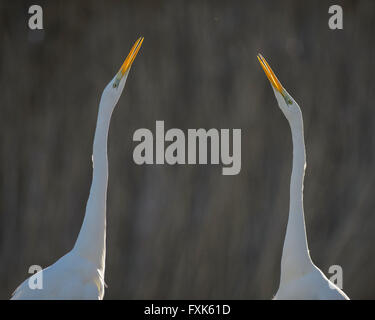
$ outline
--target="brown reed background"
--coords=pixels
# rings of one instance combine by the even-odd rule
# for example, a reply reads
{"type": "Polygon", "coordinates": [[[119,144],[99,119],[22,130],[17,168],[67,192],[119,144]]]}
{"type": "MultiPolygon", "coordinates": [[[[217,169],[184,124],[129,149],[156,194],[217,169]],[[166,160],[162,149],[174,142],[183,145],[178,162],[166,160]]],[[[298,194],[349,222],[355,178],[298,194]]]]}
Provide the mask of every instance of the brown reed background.
{"type": "Polygon", "coordinates": [[[311,257],[327,275],[330,264],[342,265],[344,273],[344,289],[352,299],[375,298],[375,259],[373,245],[375,238],[375,174],[374,165],[375,147],[374,62],[375,2],[371,0],[345,1],[145,1],[35,1],[44,8],[44,32],[30,31],[27,26],[28,7],[35,2],[1,0],[0,9],[0,298],[8,299],[15,287],[28,276],[28,267],[35,263],[47,267],[73,247],[81,225],[91,180],[91,152],[99,99],[103,88],[114,75],[136,39],[144,35],[144,43],[129,76],[124,92],[113,115],[109,137],[109,159],[110,173],[107,210],[106,299],[170,298],[271,299],[278,287],[281,252],[287,222],[292,149],[290,132],[287,122],[278,108],[271,89],[256,59],[258,51],[267,58],[286,88],[300,104],[303,111],[308,162],[305,183],[305,215],[311,257]],[[164,120],[166,128],[242,128],[242,170],[238,176],[222,176],[220,166],[136,166],[132,160],[134,130],[144,127],[154,130],[156,120],[164,120]],[[339,3],[344,8],[344,31],[333,31],[328,28],[328,6],[339,3]]]}

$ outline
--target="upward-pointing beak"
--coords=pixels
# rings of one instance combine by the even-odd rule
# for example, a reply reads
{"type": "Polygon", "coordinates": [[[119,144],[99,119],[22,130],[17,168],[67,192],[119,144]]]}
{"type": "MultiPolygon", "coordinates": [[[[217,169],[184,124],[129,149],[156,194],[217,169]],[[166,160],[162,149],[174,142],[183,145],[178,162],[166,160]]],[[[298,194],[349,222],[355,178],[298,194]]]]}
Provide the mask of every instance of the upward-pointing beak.
{"type": "Polygon", "coordinates": [[[130,52],[122,65],[116,76],[116,79],[115,84],[118,85],[118,84],[132,65],[143,42],[144,38],[142,37],[140,37],[135,43],[132,48],[130,52]]]}
{"type": "Polygon", "coordinates": [[[284,88],[283,87],[280,82],[263,56],[259,53],[257,56],[258,59],[267,77],[271,84],[284,98],[286,97],[284,88]]]}

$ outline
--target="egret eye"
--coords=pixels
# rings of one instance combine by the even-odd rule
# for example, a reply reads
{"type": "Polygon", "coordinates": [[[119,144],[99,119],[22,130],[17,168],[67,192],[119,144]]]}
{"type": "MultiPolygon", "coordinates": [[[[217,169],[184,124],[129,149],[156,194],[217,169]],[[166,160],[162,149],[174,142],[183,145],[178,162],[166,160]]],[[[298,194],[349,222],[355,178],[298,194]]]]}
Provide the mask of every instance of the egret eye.
{"type": "Polygon", "coordinates": [[[287,96],[285,98],[286,103],[290,105],[294,104],[293,103],[291,99],[287,96]]]}
{"type": "Polygon", "coordinates": [[[115,79],[113,84],[113,88],[115,88],[119,87],[120,80],[117,76],[116,79],[115,79]]]}

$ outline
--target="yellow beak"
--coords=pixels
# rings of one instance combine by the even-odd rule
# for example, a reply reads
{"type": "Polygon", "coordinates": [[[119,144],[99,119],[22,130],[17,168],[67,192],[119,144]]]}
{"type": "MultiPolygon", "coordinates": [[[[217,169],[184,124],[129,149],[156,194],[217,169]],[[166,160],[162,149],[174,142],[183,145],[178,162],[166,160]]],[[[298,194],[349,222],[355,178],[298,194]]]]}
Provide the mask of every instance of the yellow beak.
{"type": "Polygon", "coordinates": [[[116,79],[117,81],[115,82],[119,82],[123,77],[128,70],[129,70],[133,63],[142,44],[144,39],[143,37],[140,37],[135,43],[132,48],[130,52],[125,60],[117,74],[116,79]]]}
{"type": "Polygon", "coordinates": [[[284,99],[285,97],[284,89],[283,87],[278,79],[267,62],[261,54],[259,53],[257,57],[268,79],[272,85],[279,93],[283,95],[284,99]]]}

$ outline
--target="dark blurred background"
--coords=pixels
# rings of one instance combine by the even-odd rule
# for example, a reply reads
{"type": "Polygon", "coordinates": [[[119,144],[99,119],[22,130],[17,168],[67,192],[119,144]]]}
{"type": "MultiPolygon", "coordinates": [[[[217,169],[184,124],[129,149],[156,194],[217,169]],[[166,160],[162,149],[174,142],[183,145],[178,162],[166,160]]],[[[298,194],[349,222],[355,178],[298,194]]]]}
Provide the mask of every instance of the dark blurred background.
{"type": "Polygon", "coordinates": [[[283,84],[300,105],[303,111],[307,152],[307,166],[304,197],[307,233],[312,259],[328,277],[328,267],[334,264],[342,266],[344,274],[344,291],[353,299],[375,298],[375,259],[373,245],[375,238],[374,196],[375,174],[373,163],[375,152],[374,60],[375,54],[375,0],[342,1],[175,1],[0,1],[0,24],[0,298],[8,299],[15,287],[29,276],[28,267],[34,263],[46,268],[73,247],[82,222],[91,180],[91,152],[100,95],[106,84],[112,79],[137,38],[144,35],[145,40],[129,76],[125,89],[113,115],[109,137],[109,182],[107,212],[106,299],[166,298],[271,299],[278,288],[282,247],[287,223],[292,152],[290,129],[277,104],[269,84],[256,58],[258,51],[266,57],[283,84]],[[155,120],[164,120],[166,128],[242,128],[242,170],[238,176],[222,176],[220,165],[174,166],[137,166],[133,161],[133,131],[143,127],[155,130],[155,120]],[[31,4],[40,4],[44,11],[44,31],[28,30],[28,9],[31,4]],[[331,31],[328,27],[328,7],[333,4],[342,5],[344,12],[344,30],[331,31]]]}

